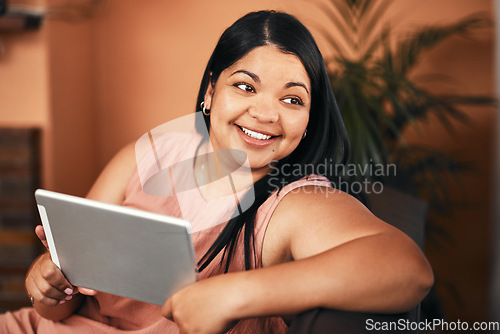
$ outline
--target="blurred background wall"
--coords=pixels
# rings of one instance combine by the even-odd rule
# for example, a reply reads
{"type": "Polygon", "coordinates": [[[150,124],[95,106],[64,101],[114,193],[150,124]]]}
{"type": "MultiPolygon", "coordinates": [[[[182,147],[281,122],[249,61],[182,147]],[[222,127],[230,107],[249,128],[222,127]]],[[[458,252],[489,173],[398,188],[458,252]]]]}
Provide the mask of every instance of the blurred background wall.
{"type": "MultiPolygon", "coordinates": [[[[197,92],[202,73],[211,52],[223,30],[242,15],[252,10],[273,9],[286,11],[297,16],[317,37],[320,48],[327,57],[330,53],[317,30],[326,16],[315,3],[319,1],[289,0],[238,2],[227,0],[200,1],[126,0],[101,1],[86,15],[53,16],[37,31],[0,32],[0,40],[4,50],[0,58],[0,126],[15,127],[37,126],[42,129],[42,184],[44,188],[83,196],[106,163],[116,151],[148,130],[174,118],[194,111],[197,92]]],[[[448,232],[438,246],[428,246],[426,250],[438,278],[437,290],[448,320],[477,321],[487,320],[493,243],[490,239],[494,190],[492,186],[495,123],[498,111],[490,107],[464,108],[472,121],[469,126],[458,125],[455,136],[448,135],[436,120],[427,120],[425,134],[409,131],[406,139],[438,147],[461,155],[474,163],[475,171],[463,177],[463,192],[455,194],[459,200],[467,199],[470,205],[453,211],[443,222],[448,232]]],[[[494,29],[485,29],[468,39],[452,38],[427,54],[419,69],[423,73],[436,71],[452,76],[455,80],[454,91],[470,94],[495,95],[494,50],[494,29]]],[[[494,4],[492,0],[409,0],[394,2],[390,14],[398,18],[398,29],[410,29],[420,25],[448,23],[477,11],[483,11],[494,19],[494,4]]],[[[24,0],[23,4],[46,6],[73,3],[53,0],[35,1],[24,0]]],[[[451,87],[432,87],[445,92],[451,87]]],[[[92,1],[74,0],[81,5],[92,1]]]]}
{"type": "MultiPolygon", "coordinates": [[[[500,243],[497,241],[500,240],[500,205],[497,204],[500,202],[500,123],[500,111],[497,115],[496,132],[496,144],[495,149],[496,163],[494,166],[494,185],[495,193],[492,198],[492,210],[493,214],[492,225],[494,229],[490,240],[493,242],[494,246],[494,260],[492,270],[493,274],[491,283],[492,291],[490,298],[492,319],[500,322],[500,243]]],[[[500,43],[496,43],[496,90],[498,99],[500,100],[500,43]]],[[[495,2],[496,17],[500,18],[500,1],[495,2]]],[[[500,37],[500,26],[497,19],[496,30],[497,42],[500,37]]]]}

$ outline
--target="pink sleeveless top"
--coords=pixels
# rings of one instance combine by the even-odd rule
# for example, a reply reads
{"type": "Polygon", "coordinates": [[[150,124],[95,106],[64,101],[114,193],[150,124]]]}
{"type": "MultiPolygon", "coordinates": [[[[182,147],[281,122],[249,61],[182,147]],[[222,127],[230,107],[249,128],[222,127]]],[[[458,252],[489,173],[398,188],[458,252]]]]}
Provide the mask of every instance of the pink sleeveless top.
{"type": "MultiPolygon", "coordinates": [[[[53,322],[39,316],[33,308],[25,308],[16,312],[0,315],[0,329],[7,328],[10,332],[37,333],[66,333],[70,332],[81,333],[180,333],[175,323],[161,316],[160,306],[149,304],[126,298],[99,292],[95,297],[88,297],[79,312],[60,322],[53,322]]],[[[123,205],[148,211],[184,218],[186,211],[182,209],[182,201],[190,201],[192,209],[196,212],[189,212],[189,221],[200,220],[199,224],[204,224],[203,220],[219,219],[226,214],[226,222],[235,209],[231,206],[221,210],[220,206],[205,202],[197,189],[193,189],[174,196],[154,196],[146,194],[143,190],[139,173],[137,167],[128,184],[123,205]]],[[[255,220],[255,234],[256,268],[262,267],[262,247],[265,234],[271,216],[282,198],[295,189],[309,185],[331,187],[330,182],[324,177],[312,175],[285,186],[281,191],[272,193],[258,210],[255,220]]],[[[264,317],[252,319],[241,320],[231,329],[230,333],[286,333],[287,327],[281,317],[264,317]]],[[[225,225],[225,223],[208,225],[192,233],[197,260],[201,259],[225,225]]],[[[161,164],[168,164],[170,159],[178,160],[180,155],[193,154],[200,140],[182,140],[174,138],[175,143],[169,139],[166,143],[169,147],[168,154],[160,156],[161,164]]],[[[241,239],[230,266],[231,272],[244,270],[243,243],[241,239]]],[[[219,266],[220,258],[216,258],[199,276],[203,279],[223,273],[224,269],[219,266]]]]}

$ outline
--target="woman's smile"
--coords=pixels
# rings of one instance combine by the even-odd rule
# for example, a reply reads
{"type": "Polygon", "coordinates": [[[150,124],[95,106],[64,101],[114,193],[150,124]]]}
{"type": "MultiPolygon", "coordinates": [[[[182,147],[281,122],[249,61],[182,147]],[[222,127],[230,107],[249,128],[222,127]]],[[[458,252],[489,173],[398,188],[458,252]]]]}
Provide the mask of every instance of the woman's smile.
{"type": "Polygon", "coordinates": [[[242,126],[236,125],[237,130],[239,134],[248,145],[262,146],[266,146],[271,144],[279,137],[267,132],[259,131],[255,131],[248,128],[242,126]]]}

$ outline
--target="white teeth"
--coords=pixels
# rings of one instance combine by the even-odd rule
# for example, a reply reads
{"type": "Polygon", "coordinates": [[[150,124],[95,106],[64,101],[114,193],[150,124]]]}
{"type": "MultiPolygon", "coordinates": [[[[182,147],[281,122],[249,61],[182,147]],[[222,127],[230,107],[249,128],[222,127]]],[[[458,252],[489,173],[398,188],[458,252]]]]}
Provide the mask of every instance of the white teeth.
{"type": "Polygon", "coordinates": [[[241,127],[244,133],[253,138],[261,140],[267,140],[271,138],[271,136],[262,134],[260,133],[249,130],[243,127],[241,127]]]}

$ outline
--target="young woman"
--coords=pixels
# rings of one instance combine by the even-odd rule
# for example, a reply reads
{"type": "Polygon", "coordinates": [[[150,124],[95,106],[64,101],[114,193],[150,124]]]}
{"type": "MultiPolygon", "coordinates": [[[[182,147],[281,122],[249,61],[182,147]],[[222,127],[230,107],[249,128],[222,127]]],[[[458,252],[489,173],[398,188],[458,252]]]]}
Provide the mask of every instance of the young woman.
{"type": "MultiPolygon", "coordinates": [[[[236,333],[284,333],[287,327],[283,319],[307,310],[319,307],[360,312],[393,313],[406,311],[420,302],[432,285],[433,277],[429,264],[415,243],[400,231],[376,218],[355,198],[341,191],[335,191],[328,179],[335,180],[337,175],[310,175],[311,168],[323,164],[347,163],[348,143],[344,127],[331,90],[322,57],[310,33],[299,21],[287,14],[269,11],[249,13],[229,27],[221,37],[207,65],[198,96],[197,107],[203,109],[204,124],[198,124],[200,134],[196,140],[173,135],[165,139],[166,150],[162,162],[171,162],[181,155],[207,151],[210,142],[214,150],[237,150],[246,152],[254,184],[251,203],[238,214],[229,215],[223,224],[210,224],[211,211],[216,211],[205,198],[221,189],[216,186],[201,187],[192,204],[193,219],[210,226],[193,236],[200,269],[200,280],[171,296],[162,307],[72,286],[52,262],[46,253],[35,261],[26,277],[26,289],[35,306],[1,316],[0,329],[54,333],[73,331],[80,333],[103,333],[129,331],[136,333],[219,333],[231,330],[236,333]],[[208,136],[203,136],[202,125],[206,125],[208,136]]],[[[104,170],[88,194],[89,198],[167,214],[180,216],[182,203],[172,196],[153,196],[145,193],[136,164],[134,146],[129,146],[120,151],[104,170]]],[[[196,180],[210,178],[200,157],[194,161],[193,176],[196,180]]],[[[44,242],[43,230],[37,226],[37,233],[44,242]]]]}

